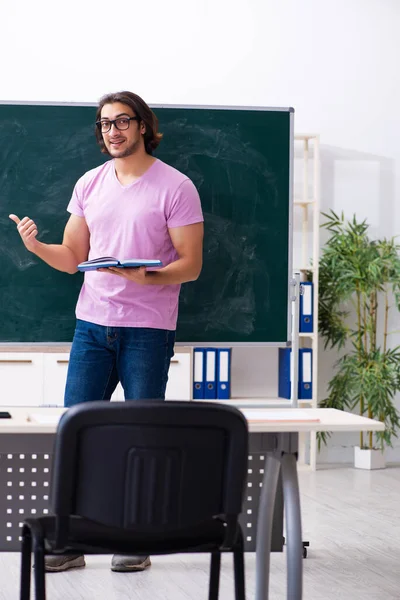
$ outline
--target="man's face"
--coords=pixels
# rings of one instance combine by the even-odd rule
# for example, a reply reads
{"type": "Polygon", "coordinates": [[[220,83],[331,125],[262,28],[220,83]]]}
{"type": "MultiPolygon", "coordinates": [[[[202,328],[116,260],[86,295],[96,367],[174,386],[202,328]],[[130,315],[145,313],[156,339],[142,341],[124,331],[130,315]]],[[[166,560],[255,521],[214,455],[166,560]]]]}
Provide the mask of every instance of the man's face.
{"type": "Polygon", "coordinates": [[[144,125],[135,120],[126,121],[128,118],[136,116],[130,107],[121,103],[114,103],[104,105],[101,111],[100,121],[105,122],[117,119],[117,125],[124,127],[129,123],[128,129],[118,129],[115,123],[113,123],[110,130],[102,133],[103,139],[106,147],[110,155],[114,158],[124,158],[134,154],[143,147],[144,143],[143,139],[144,125]]]}

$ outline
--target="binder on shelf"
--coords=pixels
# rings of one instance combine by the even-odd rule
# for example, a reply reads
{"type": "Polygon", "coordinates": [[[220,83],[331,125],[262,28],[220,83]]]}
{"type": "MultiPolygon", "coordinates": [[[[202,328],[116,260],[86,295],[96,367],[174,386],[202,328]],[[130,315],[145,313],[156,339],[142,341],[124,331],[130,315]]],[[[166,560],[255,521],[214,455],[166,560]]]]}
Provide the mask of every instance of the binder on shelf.
{"type": "Polygon", "coordinates": [[[302,293],[300,295],[300,314],[299,333],[313,333],[313,286],[312,282],[301,282],[300,284],[302,293]]]}
{"type": "Polygon", "coordinates": [[[211,400],[217,398],[217,382],[216,378],[217,372],[217,349],[213,348],[205,348],[205,393],[204,398],[211,400]]]}
{"type": "MultiPolygon", "coordinates": [[[[298,399],[312,399],[312,348],[300,348],[299,353],[298,382],[298,399]]],[[[291,399],[291,368],[292,352],[291,348],[279,348],[279,366],[278,389],[278,395],[282,398],[291,399]]]]}
{"type": "Polygon", "coordinates": [[[312,348],[303,348],[299,350],[299,386],[298,399],[312,399],[312,348]]]}
{"type": "Polygon", "coordinates": [[[217,367],[218,372],[217,383],[217,399],[229,399],[231,394],[231,348],[222,348],[217,350],[218,354],[217,367]]]}
{"type": "Polygon", "coordinates": [[[282,398],[291,399],[291,348],[279,348],[279,365],[278,388],[278,396],[282,398]]]}
{"type": "Polygon", "coordinates": [[[194,348],[193,355],[193,399],[196,400],[200,399],[204,399],[205,395],[204,379],[205,371],[205,348],[194,348]]]}

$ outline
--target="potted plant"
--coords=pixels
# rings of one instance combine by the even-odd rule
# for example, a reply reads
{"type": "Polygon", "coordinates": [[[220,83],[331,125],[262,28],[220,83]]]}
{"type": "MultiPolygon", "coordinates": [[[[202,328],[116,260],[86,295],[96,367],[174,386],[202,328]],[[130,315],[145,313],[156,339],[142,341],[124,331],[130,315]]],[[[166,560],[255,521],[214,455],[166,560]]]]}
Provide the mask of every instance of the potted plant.
{"type": "MultiPolygon", "coordinates": [[[[375,440],[372,432],[360,433],[360,444],[355,449],[355,466],[362,468],[379,468],[385,466],[383,452],[386,445],[390,446],[399,426],[399,415],[394,403],[395,394],[400,390],[400,346],[389,348],[389,319],[391,308],[400,311],[400,269],[399,246],[394,239],[369,239],[367,221],[358,222],[354,214],[352,221],[346,221],[342,212],[340,217],[333,210],[328,214],[322,213],[327,221],[322,225],[331,235],[322,251],[319,266],[319,332],[325,341],[325,348],[345,349],[336,364],[336,371],[328,386],[328,397],[320,402],[320,406],[352,411],[358,410],[359,414],[385,422],[385,431],[376,433],[375,440]]],[[[319,445],[326,442],[330,434],[320,434],[319,445]]]]}

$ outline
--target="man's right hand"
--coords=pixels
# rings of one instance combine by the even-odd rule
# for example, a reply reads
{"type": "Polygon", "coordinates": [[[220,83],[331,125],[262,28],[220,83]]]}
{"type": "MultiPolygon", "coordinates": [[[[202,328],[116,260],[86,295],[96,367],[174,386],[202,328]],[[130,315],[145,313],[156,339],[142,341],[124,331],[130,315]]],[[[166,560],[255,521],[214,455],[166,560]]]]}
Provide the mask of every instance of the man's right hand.
{"type": "Polygon", "coordinates": [[[34,252],[34,249],[39,246],[39,242],[36,238],[38,232],[36,224],[28,217],[24,217],[21,221],[16,214],[10,214],[9,218],[17,224],[17,229],[20,235],[25,246],[29,251],[34,252]]]}

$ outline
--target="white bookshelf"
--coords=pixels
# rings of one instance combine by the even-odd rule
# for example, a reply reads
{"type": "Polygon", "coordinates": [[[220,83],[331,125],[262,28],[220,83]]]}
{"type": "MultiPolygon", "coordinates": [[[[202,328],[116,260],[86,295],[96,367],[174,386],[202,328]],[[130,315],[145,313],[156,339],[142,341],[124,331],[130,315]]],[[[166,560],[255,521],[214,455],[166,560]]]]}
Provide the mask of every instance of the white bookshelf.
{"type": "MultiPolygon", "coordinates": [[[[300,271],[302,281],[306,280],[307,271],[311,272],[313,284],[313,333],[299,333],[299,347],[307,347],[313,350],[312,370],[313,378],[313,390],[312,399],[307,405],[299,401],[299,406],[306,405],[316,409],[318,405],[317,393],[318,389],[318,284],[320,209],[320,163],[319,136],[315,134],[296,134],[294,153],[295,160],[294,179],[294,230],[293,261],[294,271],[300,271]]],[[[316,434],[314,433],[301,440],[300,462],[305,462],[307,453],[306,448],[309,441],[309,455],[308,460],[309,466],[312,470],[316,470],[317,449],[316,434]]]]}
{"type": "MultiPolygon", "coordinates": [[[[294,159],[295,163],[294,175],[293,214],[295,228],[297,223],[299,236],[293,242],[293,272],[301,272],[300,281],[306,280],[306,273],[311,271],[314,285],[313,312],[314,316],[314,329],[312,333],[299,333],[299,347],[309,347],[313,349],[312,371],[313,375],[313,394],[311,400],[298,400],[298,407],[317,408],[318,404],[317,396],[318,370],[318,270],[319,248],[319,217],[320,211],[319,188],[319,173],[320,169],[319,158],[319,135],[308,134],[302,135],[295,135],[294,159]]],[[[251,397],[234,396],[223,402],[236,406],[261,408],[290,406],[290,400],[278,397],[251,397]]],[[[300,439],[300,445],[299,468],[316,470],[317,443],[315,434],[301,434],[300,439]]]]}

